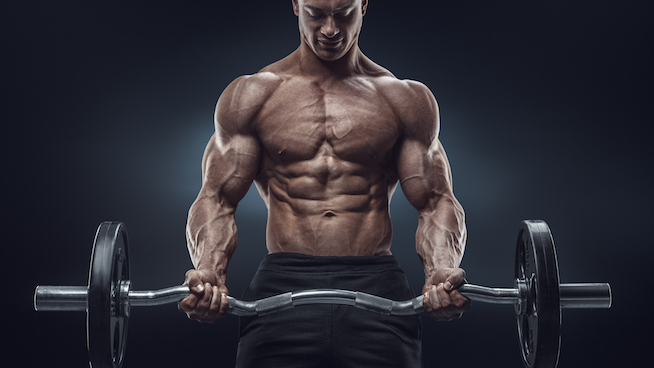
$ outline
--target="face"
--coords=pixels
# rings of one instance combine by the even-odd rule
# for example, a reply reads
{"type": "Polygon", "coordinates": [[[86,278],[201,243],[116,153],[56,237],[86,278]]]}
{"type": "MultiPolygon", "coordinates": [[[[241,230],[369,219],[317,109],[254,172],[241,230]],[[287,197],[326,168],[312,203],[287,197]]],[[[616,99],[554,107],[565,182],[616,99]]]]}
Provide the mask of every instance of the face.
{"type": "Polygon", "coordinates": [[[320,58],[327,61],[333,61],[341,58],[357,43],[367,5],[368,0],[292,0],[294,11],[298,18],[301,40],[320,58]]]}

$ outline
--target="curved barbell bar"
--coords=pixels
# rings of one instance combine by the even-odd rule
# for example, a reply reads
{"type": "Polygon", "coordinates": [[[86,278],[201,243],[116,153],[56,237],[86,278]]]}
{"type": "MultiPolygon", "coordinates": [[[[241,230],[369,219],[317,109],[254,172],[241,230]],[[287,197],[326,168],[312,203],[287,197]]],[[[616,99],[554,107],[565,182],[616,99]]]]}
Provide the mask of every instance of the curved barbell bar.
{"type": "MultiPolygon", "coordinates": [[[[306,304],[333,304],[348,305],[384,314],[399,315],[409,315],[423,312],[422,295],[405,301],[394,301],[362,292],[333,289],[314,289],[301,291],[290,292],[253,301],[242,301],[229,296],[229,313],[241,316],[263,315],[306,304]]],[[[87,311],[87,286],[37,286],[34,297],[34,308],[38,311],[87,311]]],[[[609,283],[571,283],[560,285],[561,308],[610,308],[613,300],[609,283]]],[[[124,307],[152,306],[175,303],[191,294],[187,284],[162,289],[146,291],[127,291],[128,299],[122,301],[124,307]]],[[[458,289],[461,294],[473,301],[495,304],[518,304],[522,296],[519,288],[493,288],[464,283],[458,289]]],[[[128,289],[129,282],[123,281],[128,289]]]]}

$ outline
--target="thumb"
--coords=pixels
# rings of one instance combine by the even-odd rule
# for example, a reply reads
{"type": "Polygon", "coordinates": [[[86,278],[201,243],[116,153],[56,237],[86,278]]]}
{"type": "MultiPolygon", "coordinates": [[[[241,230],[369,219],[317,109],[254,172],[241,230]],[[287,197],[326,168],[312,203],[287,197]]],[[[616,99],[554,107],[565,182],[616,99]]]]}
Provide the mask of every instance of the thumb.
{"type": "Polygon", "coordinates": [[[444,289],[448,291],[450,291],[456,288],[460,285],[465,282],[465,273],[462,269],[458,269],[456,270],[450,274],[444,283],[444,289]]]}
{"type": "Polygon", "coordinates": [[[204,290],[204,284],[202,280],[197,273],[198,272],[191,272],[195,270],[189,270],[191,271],[187,272],[185,284],[188,285],[192,292],[202,293],[204,290]]]}

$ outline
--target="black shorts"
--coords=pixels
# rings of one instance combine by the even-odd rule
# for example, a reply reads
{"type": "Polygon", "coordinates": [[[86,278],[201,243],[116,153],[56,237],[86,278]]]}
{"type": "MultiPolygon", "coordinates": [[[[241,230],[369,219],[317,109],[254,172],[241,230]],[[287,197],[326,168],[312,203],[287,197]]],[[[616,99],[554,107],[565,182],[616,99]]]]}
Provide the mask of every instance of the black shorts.
{"type": "MultiPolygon", "coordinates": [[[[286,310],[258,317],[240,317],[240,338],[237,356],[237,368],[265,368],[374,367],[411,368],[422,367],[421,338],[421,328],[419,316],[388,316],[345,305],[316,304],[299,306],[286,310]]],[[[241,299],[250,301],[291,291],[326,288],[360,291],[394,300],[407,300],[415,297],[404,274],[393,256],[347,257],[319,257],[293,253],[277,253],[266,256],[241,299]]]]}

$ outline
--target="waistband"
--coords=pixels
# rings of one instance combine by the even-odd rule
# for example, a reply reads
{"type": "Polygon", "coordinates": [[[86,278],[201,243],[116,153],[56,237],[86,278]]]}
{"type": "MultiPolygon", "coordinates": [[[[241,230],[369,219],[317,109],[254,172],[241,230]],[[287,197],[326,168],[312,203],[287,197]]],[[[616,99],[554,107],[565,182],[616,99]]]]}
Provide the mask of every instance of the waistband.
{"type": "Polygon", "coordinates": [[[264,258],[259,267],[259,270],[266,271],[278,271],[304,273],[329,272],[345,272],[349,273],[358,272],[365,272],[402,271],[395,257],[391,255],[387,256],[316,256],[297,253],[289,253],[281,252],[269,254],[264,258]]]}

